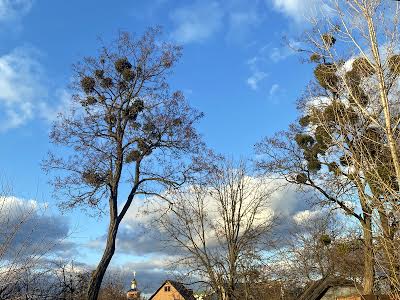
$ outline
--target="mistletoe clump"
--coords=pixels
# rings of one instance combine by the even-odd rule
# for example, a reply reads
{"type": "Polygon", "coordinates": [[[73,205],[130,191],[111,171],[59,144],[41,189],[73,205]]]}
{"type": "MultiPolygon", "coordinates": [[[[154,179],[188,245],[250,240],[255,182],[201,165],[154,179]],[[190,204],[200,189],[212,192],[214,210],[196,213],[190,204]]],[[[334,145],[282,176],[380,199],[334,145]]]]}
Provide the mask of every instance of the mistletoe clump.
{"type": "Polygon", "coordinates": [[[300,133],[296,135],[295,138],[296,143],[302,148],[304,149],[309,147],[313,145],[315,141],[314,141],[313,137],[307,134],[300,133]]]}
{"type": "Polygon", "coordinates": [[[325,145],[329,144],[332,140],[332,138],[330,134],[324,126],[318,126],[315,131],[315,140],[316,140],[318,144],[325,145]]]}
{"type": "Polygon", "coordinates": [[[350,95],[351,93],[349,100],[351,104],[355,104],[353,103],[359,104],[362,106],[366,106],[369,102],[369,98],[362,88],[359,86],[351,86],[350,89],[350,95]]]}
{"type": "Polygon", "coordinates": [[[375,74],[375,69],[373,65],[365,58],[364,57],[360,57],[360,58],[355,59],[352,65],[352,69],[356,72],[362,76],[370,76],[374,74],[375,74]]]}
{"type": "Polygon", "coordinates": [[[132,70],[128,68],[123,70],[122,75],[124,79],[124,80],[129,81],[133,80],[135,76],[135,72],[132,70]]]}
{"type": "Polygon", "coordinates": [[[107,176],[104,175],[97,172],[93,170],[87,170],[82,173],[82,177],[83,181],[87,184],[95,187],[99,187],[100,186],[106,182],[107,176]]]}
{"type": "Polygon", "coordinates": [[[80,83],[83,90],[86,94],[89,94],[94,92],[95,84],[96,84],[94,78],[93,78],[89,76],[86,76],[82,78],[80,83]]]}
{"type": "Polygon", "coordinates": [[[172,122],[174,126],[179,126],[183,123],[182,122],[181,118],[177,118],[172,121],[174,122],[172,122]]]}
{"type": "Polygon", "coordinates": [[[314,71],[314,73],[315,77],[321,86],[322,87],[332,92],[336,92],[337,91],[337,87],[339,80],[338,76],[336,75],[337,69],[337,68],[334,64],[330,63],[324,63],[317,65],[317,66],[314,71]]]}
{"type": "Polygon", "coordinates": [[[113,85],[113,83],[112,78],[108,77],[107,78],[103,78],[101,81],[101,85],[102,87],[107,89],[112,87],[113,85]]]}
{"type": "Polygon", "coordinates": [[[307,165],[308,169],[312,172],[316,172],[320,170],[322,166],[321,162],[319,161],[317,157],[312,157],[307,160],[307,165]]]}
{"type": "Polygon", "coordinates": [[[375,69],[373,65],[365,58],[362,57],[355,60],[352,65],[352,70],[346,72],[345,77],[346,84],[350,91],[350,95],[349,100],[351,104],[355,103],[360,105],[365,106],[369,103],[369,98],[361,86],[362,78],[371,76],[375,73],[375,69]]]}
{"type": "Polygon", "coordinates": [[[133,149],[135,150],[132,150],[126,155],[125,160],[126,163],[130,163],[138,160],[141,158],[141,152],[139,150],[133,149]]]}
{"type": "Polygon", "coordinates": [[[96,78],[101,79],[104,77],[104,70],[98,69],[96,70],[95,70],[94,74],[96,78]]]}
{"type": "Polygon", "coordinates": [[[297,174],[295,178],[296,182],[300,184],[304,184],[306,183],[308,179],[306,174],[302,173],[298,173],[300,174],[297,174]]]}
{"type": "Polygon", "coordinates": [[[334,37],[330,34],[324,34],[322,35],[322,39],[323,41],[325,46],[328,48],[332,47],[335,43],[336,41],[335,37],[334,37]]]}
{"type": "Polygon", "coordinates": [[[154,132],[156,130],[156,126],[151,122],[146,122],[143,126],[143,131],[147,133],[151,133],[150,134],[154,132]]]}
{"type": "Polygon", "coordinates": [[[339,166],[336,162],[332,162],[328,164],[328,168],[329,172],[333,173],[337,176],[340,175],[341,171],[341,170],[339,166]]]}
{"type": "Polygon", "coordinates": [[[121,74],[127,69],[131,69],[132,68],[132,64],[129,62],[127,58],[121,58],[117,60],[116,60],[114,64],[116,71],[121,74]]]}
{"type": "Polygon", "coordinates": [[[318,53],[313,53],[310,57],[310,61],[313,62],[317,63],[321,61],[321,55],[317,54],[318,53]]]}
{"type": "Polygon", "coordinates": [[[132,105],[129,106],[123,113],[124,117],[130,119],[131,121],[135,121],[137,117],[137,116],[144,108],[144,102],[141,100],[135,100],[132,105]]]}
{"type": "Polygon", "coordinates": [[[118,82],[118,89],[121,91],[123,91],[127,89],[128,87],[127,83],[124,81],[122,80],[118,82]]]}
{"type": "Polygon", "coordinates": [[[132,109],[137,112],[140,112],[144,110],[144,101],[140,99],[138,99],[134,101],[132,105],[132,109]]]}
{"type": "Polygon", "coordinates": [[[397,76],[400,75],[400,55],[394,55],[390,57],[388,62],[389,66],[389,68],[392,73],[393,74],[397,76]]]}
{"type": "Polygon", "coordinates": [[[342,102],[338,101],[333,101],[332,103],[323,110],[321,115],[321,119],[328,123],[335,124],[337,123],[339,119],[345,118],[347,114],[347,109],[346,107],[342,102]]]}
{"type": "Polygon", "coordinates": [[[88,96],[86,99],[85,103],[87,104],[85,105],[92,105],[96,103],[97,101],[97,99],[96,98],[92,96],[88,96]]]}
{"type": "Polygon", "coordinates": [[[139,139],[137,143],[137,146],[141,153],[146,156],[151,154],[152,152],[151,145],[150,145],[143,139],[139,139]]]}
{"type": "Polygon", "coordinates": [[[332,241],[331,237],[327,234],[322,234],[320,237],[320,242],[325,246],[327,246],[331,244],[332,242],[332,241]]]}
{"type": "Polygon", "coordinates": [[[303,127],[307,127],[311,122],[311,117],[308,115],[306,115],[304,116],[299,119],[299,124],[303,127]]]}

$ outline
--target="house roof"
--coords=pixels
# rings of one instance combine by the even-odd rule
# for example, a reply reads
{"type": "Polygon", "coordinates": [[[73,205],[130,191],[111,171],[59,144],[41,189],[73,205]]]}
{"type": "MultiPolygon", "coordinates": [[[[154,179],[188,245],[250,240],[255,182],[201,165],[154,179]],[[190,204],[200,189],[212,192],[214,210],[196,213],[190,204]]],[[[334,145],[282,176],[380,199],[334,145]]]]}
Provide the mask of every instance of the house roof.
{"type": "Polygon", "coordinates": [[[321,299],[323,295],[327,292],[328,289],[332,287],[355,287],[355,285],[353,281],[345,279],[335,277],[331,277],[327,276],[328,277],[325,277],[320,280],[314,282],[308,286],[300,297],[299,300],[316,300],[321,299]]]}
{"type": "Polygon", "coordinates": [[[164,285],[168,283],[172,285],[179,293],[184,299],[185,300],[196,300],[193,294],[193,291],[188,289],[181,283],[176,281],[170,280],[166,280],[149,299],[150,300],[157,294],[164,285]]]}

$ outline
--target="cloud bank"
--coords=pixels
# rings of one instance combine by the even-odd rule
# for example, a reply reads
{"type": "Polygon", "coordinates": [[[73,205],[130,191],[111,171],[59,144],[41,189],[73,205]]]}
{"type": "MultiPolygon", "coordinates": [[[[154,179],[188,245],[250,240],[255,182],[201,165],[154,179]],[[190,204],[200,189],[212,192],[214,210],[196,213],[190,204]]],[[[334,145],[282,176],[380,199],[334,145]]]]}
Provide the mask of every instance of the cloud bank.
{"type": "Polygon", "coordinates": [[[0,261],[5,260],[17,262],[24,262],[25,258],[40,257],[50,255],[60,256],[66,258],[74,252],[74,245],[67,240],[70,231],[69,224],[66,218],[48,214],[46,204],[41,204],[34,200],[28,200],[19,198],[12,196],[0,196],[0,246],[0,261]]]}

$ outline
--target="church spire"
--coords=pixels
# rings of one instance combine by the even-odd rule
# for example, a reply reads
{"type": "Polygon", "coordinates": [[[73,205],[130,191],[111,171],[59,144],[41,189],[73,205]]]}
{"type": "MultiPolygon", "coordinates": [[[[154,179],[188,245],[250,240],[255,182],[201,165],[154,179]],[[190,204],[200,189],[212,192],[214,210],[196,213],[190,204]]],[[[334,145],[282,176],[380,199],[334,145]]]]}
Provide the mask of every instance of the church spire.
{"type": "Polygon", "coordinates": [[[140,298],[140,292],[137,287],[136,272],[135,270],[133,273],[133,280],[131,282],[131,288],[127,293],[127,299],[135,300],[139,300],[140,298]]]}
{"type": "Polygon", "coordinates": [[[133,280],[131,282],[131,289],[133,290],[137,290],[137,286],[136,275],[136,271],[134,271],[133,273],[134,277],[133,275],[133,280]]]}

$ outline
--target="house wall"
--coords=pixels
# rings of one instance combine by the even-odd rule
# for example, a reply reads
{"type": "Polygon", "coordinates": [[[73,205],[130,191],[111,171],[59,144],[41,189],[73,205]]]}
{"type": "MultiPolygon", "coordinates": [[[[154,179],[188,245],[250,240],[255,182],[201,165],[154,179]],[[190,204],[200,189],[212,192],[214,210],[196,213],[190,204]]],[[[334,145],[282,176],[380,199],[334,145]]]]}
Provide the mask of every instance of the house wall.
{"type": "Polygon", "coordinates": [[[328,289],[328,290],[325,294],[321,299],[322,300],[335,300],[340,297],[346,297],[355,295],[359,295],[359,291],[354,287],[332,287],[328,289]]]}
{"type": "Polygon", "coordinates": [[[152,300],[184,300],[184,299],[176,289],[170,284],[166,283],[157,293],[157,294],[153,296],[152,300]],[[169,286],[170,287],[170,291],[165,291],[164,288],[165,286],[169,286]]]}

